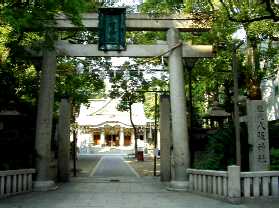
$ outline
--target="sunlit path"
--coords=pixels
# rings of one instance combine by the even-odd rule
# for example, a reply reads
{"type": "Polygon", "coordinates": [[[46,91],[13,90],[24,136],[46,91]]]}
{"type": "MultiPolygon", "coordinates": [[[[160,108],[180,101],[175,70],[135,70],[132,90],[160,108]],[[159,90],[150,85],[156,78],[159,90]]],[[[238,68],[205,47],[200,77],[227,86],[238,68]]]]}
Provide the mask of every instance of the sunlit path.
{"type": "Polygon", "coordinates": [[[135,170],[130,166],[126,163],[124,161],[122,157],[120,156],[103,156],[94,169],[91,173],[90,176],[99,177],[139,177],[135,170]]]}

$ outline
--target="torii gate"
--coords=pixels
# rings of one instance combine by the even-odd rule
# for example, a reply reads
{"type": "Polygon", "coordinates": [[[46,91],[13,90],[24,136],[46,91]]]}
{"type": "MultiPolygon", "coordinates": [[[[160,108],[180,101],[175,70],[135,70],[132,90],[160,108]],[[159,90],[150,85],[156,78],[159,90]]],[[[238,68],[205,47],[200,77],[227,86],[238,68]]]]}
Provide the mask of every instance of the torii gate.
{"type": "MultiPolygon", "coordinates": [[[[126,51],[117,52],[113,51],[104,52],[98,50],[98,45],[87,45],[71,44],[61,41],[56,41],[54,49],[44,49],[42,54],[38,54],[38,56],[43,56],[42,70],[38,106],[35,147],[38,155],[36,162],[37,177],[34,183],[34,189],[41,190],[49,190],[55,187],[54,182],[50,180],[48,172],[50,159],[50,148],[54,94],[56,66],[56,56],[91,57],[104,56],[117,57],[152,57],[164,54],[164,56],[169,58],[170,88],[172,128],[174,167],[171,185],[173,189],[187,189],[187,179],[186,170],[190,165],[189,142],[186,115],[186,102],[184,84],[184,72],[182,59],[188,57],[212,57],[212,46],[208,45],[193,45],[182,44],[179,38],[179,32],[208,31],[210,28],[205,23],[190,16],[185,17],[152,17],[134,14],[126,16],[126,26],[128,31],[167,31],[167,44],[155,45],[128,45],[126,51]]],[[[64,15],[59,15],[56,19],[56,25],[51,26],[58,30],[80,30],[78,26],[72,24],[70,20],[64,15]]],[[[98,14],[91,13],[82,15],[82,22],[85,28],[89,30],[97,30],[98,26],[98,14]]]]}

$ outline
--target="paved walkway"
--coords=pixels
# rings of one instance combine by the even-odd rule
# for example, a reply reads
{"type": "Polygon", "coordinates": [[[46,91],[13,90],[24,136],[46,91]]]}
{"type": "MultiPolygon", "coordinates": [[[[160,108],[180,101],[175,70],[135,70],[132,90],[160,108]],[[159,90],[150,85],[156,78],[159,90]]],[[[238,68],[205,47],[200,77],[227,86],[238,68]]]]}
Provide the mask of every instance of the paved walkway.
{"type": "Polygon", "coordinates": [[[139,177],[135,170],[130,166],[126,163],[124,161],[122,157],[120,156],[103,156],[96,166],[95,168],[90,175],[90,176],[99,177],[139,177]]]}
{"type": "Polygon", "coordinates": [[[166,184],[160,182],[158,177],[140,178],[136,177],[128,166],[121,164],[121,158],[105,157],[99,164],[95,171],[92,173],[93,177],[89,177],[73,178],[70,183],[60,184],[58,190],[49,192],[37,192],[11,197],[0,201],[0,208],[173,208],[258,208],[279,208],[279,200],[275,201],[251,201],[247,203],[239,205],[234,205],[218,200],[184,192],[171,192],[166,190],[166,184]],[[117,166],[116,161],[118,161],[121,167],[122,171],[117,170],[117,174],[113,174],[113,169],[108,168],[109,164],[116,163],[112,166],[117,166]],[[97,177],[98,173],[108,174],[109,177],[97,177]],[[115,177],[117,176],[119,180],[109,180],[112,175],[115,177]],[[123,173],[126,171],[130,172],[129,176],[119,174],[123,173]],[[111,172],[110,176],[106,171],[111,172]]]}

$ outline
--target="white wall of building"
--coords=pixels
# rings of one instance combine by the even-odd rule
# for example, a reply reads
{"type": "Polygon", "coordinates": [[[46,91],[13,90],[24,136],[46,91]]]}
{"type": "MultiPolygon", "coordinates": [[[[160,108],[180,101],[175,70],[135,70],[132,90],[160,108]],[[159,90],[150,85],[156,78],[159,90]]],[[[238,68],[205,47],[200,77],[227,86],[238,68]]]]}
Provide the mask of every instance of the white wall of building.
{"type": "Polygon", "coordinates": [[[274,79],[263,80],[261,83],[261,85],[263,100],[266,101],[267,105],[267,116],[269,121],[278,120],[279,118],[279,73],[278,73],[276,78],[274,79]]]}

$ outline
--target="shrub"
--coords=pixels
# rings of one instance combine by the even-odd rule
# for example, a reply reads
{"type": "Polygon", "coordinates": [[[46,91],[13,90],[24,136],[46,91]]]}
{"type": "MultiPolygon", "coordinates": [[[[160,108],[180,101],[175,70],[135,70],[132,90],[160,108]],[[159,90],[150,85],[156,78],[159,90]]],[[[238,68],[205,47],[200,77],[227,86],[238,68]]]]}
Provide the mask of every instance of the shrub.
{"type": "Polygon", "coordinates": [[[234,128],[231,126],[227,128],[222,128],[218,130],[215,134],[211,135],[208,136],[208,144],[206,150],[199,157],[195,159],[194,164],[194,168],[200,169],[219,170],[226,170],[228,165],[231,165],[235,163],[235,149],[234,132],[234,128]]]}
{"type": "Polygon", "coordinates": [[[271,160],[270,169],[273,170],[279,170],[279,149],[272,148],[271,151],[271,160]]]}

